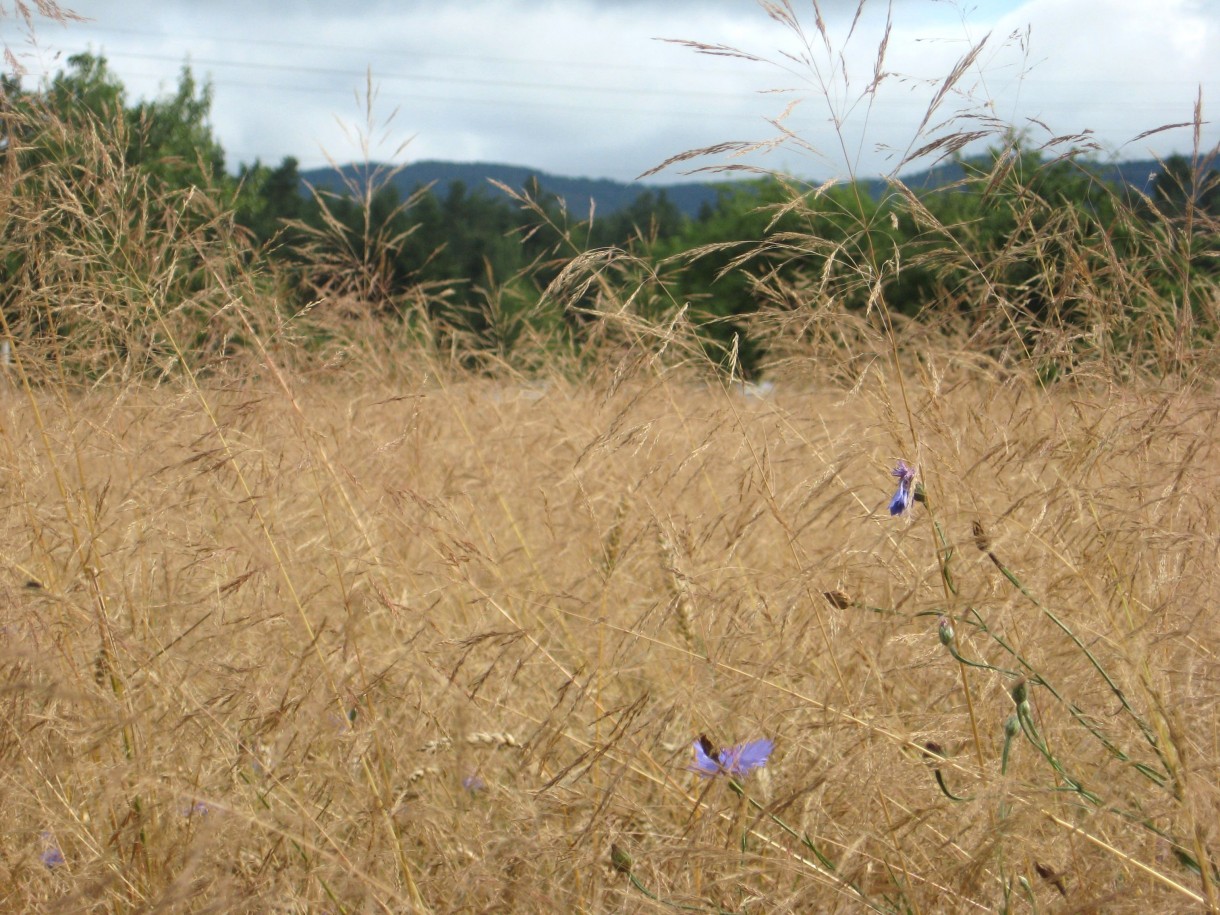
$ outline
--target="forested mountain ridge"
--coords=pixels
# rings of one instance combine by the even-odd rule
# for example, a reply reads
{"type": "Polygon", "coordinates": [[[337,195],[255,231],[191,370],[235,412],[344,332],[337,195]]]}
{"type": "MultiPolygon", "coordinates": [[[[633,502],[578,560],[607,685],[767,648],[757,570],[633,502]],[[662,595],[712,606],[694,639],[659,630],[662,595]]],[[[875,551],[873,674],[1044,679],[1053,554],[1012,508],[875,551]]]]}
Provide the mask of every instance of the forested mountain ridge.
{"type": "MultiPolygon", "coordinates": [[[[629,207],[644,191],[661,192],[686,216],[695,216],[704,204],[714,204],[718,194],[715,183],[696,182],[652,184],[580,177],[559,176],[528,167],[495,163],[465,163],[431,160],[423,160],[405,166],[393,174],[390,182],[404,198],[419,187],[431,186],[434,194],[443,197],[454,182],[461,182],[470,193],[482,189],[499,194],[489,182],[493,180],[515,189],[523,188],[535,177],[543,190],[565,201],[571,214],[578,218],[587,217],[590,201],[595,204],[596,214],[607,215],[629,207]]],[[[345,179],[355,181],[359,187],[362,175],[379,170],[387,172],[394,167],[375,163],[365,164],[352,163],[335,168],[325,167],[300,171],[301,184],[320,190],[343,191],[346,187],[345,179]]]]}
{"type": "MultiPolygon", "coordinates": [[[[461,182],[469,193],[485,190],[494,197],[501,193],[489,182],[494,181],[519,190],[536,178],[541,189],[565,202],[572,217],[586,218],[592,202],[596,215],[609,215],[629,207],[642,194],[663,195],[683,216],[696,217],[704,206],[715,206],[721,188],[733,182],[689,182],[647,183],[555,175],[530,167],[497,163],[465,163],[423,159],[398,168],[380,163],[348,163],[337,168],[327,167],[304,170],[299,173],[303,193],[311,188],[342,193],[352,183],[360,187],[362,174],[390,174],[389,184],[404,198],[417,189],[430,186],[434,194],[444,197],[452,183],[461,182]]],[[[1109,163],[1082,163],[1103,180],[1147,193],[1162,166],[1154,159],[1109,163]]],[[[965,173],[963,162],[953,161],[901,176],[904,183],[916,190],[934,189],[962,179],[965,173]]],[[[874,199],[882,195],[886,186],[885,180],[871,176],[860,181],[874,199]]]]}

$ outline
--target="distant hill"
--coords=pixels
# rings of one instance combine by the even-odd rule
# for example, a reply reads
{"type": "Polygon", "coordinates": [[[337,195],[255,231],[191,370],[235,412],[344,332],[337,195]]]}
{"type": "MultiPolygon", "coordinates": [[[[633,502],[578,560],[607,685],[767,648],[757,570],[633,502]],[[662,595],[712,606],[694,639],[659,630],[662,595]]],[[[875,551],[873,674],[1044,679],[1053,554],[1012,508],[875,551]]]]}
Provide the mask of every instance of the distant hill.
{"type": "MultiPolygon", "coordinates": [[[[605,215],[627,207],[644,191],[663,192],[684,213],[693,217],[704,203],[714,203],[717,198],[717,185],[710,183],[679,183],[664,185],[649,185],[611,180],[558,176],[527,167],[490,163],[460,163],[426,160],[407,165],[395,175],[392,183],[404,198],[421,186],[433,185],[433,193],[444,197],[450,184],[460,180],[469,192],[501,193],[488,182],[493,179],[511,188],[522,190],[535,176],[543,190],[564,200],[570,213],[577,218],[586,218],[592,200],[598,215],[605,215]]],[[[377,165],[349,164],[341,167],[342,176],[330,167],[301,172],[302,181],[321,190],[342,191],[345,187],[343,177],[361,179],[368,168],[386,167],[377,165]]]]}
{"type": "MultiPolygon", "coordinates": [[[[643,192],[664,193],[686,215],[694,217],[704,204],[714,204],[721,189],[732,182],[652,184],[560,176],[525,167],[492,163],[461,163],[426,160],[406,165],[394,176],[393,183],[404,198],[421,186],[433,185],[433,193],[444,196],[452,182],[461,181],[471,193],[500,194],[488,181],[493,179],[515,189],[522,189],[535,176],[544,191],[563,199],[574,218],[586,218],[592,200],[599,215],[606,215],[628,206],[643,192]]],[[[1156,160],[1135,161],[1096,165],[1096,171],[1103,179],[1147,191],[1150,186],[1150,176],[1161,170],[1156,160]]],[[[375,164],[350,164],[339,167],[342,174],[329,167],[301,172],[302,182],[319,189],[341,192],[346,188],[342,177],[362,178],[369,169],[388,168],[375,164]]],[[[915,190],[934,189],[961,179],[964,171],[959,163],[948,163],[902,177],[915,190]]],[[[874,196],[881,195],[886,185],[881,179],[865,179],[864,184],[874,196]]]]}
{"type": "MultiPolygon", "coordinates": [[[[1080,164],[1088,168],[1101,179],[1107,182],[1136,189],[1146,193],[1151,190],[1153,177],[1162,170],[1157,160],[1139,160],[1111,163],[1091,163],[1080,159],[1080,164]]],[[[914,190],[932,190],[962,180],[966,171],[961,162],[947,162],[915,173],[901,176],[905,184],[914,190]]],[[[878,179],[869,179],[864,182],[874,196],[880,195],[886,187],[885,181],[878,179]]],[[[989,163],[985,160],[967,160],[967,164],[975,162],[986,168],[989,163]]]]}

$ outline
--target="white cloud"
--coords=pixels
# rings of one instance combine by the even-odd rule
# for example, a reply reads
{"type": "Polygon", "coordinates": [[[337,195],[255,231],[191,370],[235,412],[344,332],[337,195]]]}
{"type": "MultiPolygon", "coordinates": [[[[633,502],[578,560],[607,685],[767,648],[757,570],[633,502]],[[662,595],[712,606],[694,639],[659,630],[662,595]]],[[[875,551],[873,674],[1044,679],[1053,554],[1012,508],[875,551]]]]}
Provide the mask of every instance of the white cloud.
{"type": "MultiPolygon", "coordinates": [[[[231,163],[295,155],[307,166],[322,164],[321,146],[343,161],[359,154],[335,123],[362,119],[356,98],[369,67],[379,86],[376,114],[399,111],[374,155],[389,156],[402,139],[416,136],[405,157],[504,161],[569,174],[628,178],[685,149],[769,134],[765,121],[801,97],[788,123],[823,155],[778,151],[765,163],[819,178],[835,173],[891,170],[899,158],[877,147],[909,148],[932,92],[974,40],[992,32],[987,49],[957,87],[999,117],[1022,125],[1031,116],[1064,133],[1092,127],[1105,147],[1114,149],[1144,129],[1188,117],[1200,82],[1206,99],[1220,94],[1220,67],[1215,60],[1220,4],[1175,0],[1155,5],[1136,0],[1039,0],[984,4],[964,17],[953,4],[905,0],[896,3],[885,69],[900,74],[887,79],[870,108],[858,99],[871,78],[887,5],[868,2],[849,43],[845,40],[857,5],[853,0],[821,0],[833,53],[828,55],[810,14],[804,44],[748,0],[653,2],[646,0],[473,0],[460,4],[424,0],[367,2],[355,10],[328,2],[239,3],[232,0],[107,3],[102,0],[76,0],[75,7],[96,22],[41,30],[43,68],[61,66],[52,51],[102,50],[136,97],[172,90],[184,59],[215,82],[213,122],[231,163]],[[697,54],[656,37],[686,38],[733,45],[776,59],[777,68],[697,54]],[[1030,24],[1029,42],[1007,38],[1030,24]],[[758,94],[763,88],[792,89],[790,94],[758,94]]],[[[1186,148],[1187,132],[1150,138],[1122,151],[1132,157],[1186,148]]],[[[1205,139],[1215,144],[1218,132],[1206,127],[1205,139]]],[[[948,103],[970,102],[954,93],[948,103]]]]}

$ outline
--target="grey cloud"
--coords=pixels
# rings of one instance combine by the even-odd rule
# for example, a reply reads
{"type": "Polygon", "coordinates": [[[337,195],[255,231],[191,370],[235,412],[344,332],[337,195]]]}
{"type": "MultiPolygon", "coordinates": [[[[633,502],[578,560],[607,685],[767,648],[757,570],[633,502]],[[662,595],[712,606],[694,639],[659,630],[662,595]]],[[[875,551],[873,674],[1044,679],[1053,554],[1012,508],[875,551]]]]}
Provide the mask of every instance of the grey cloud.
{"type": "MultiPolygon", "coordinates": [[[[994,112],[1018,123],[1035,116],[1066,132],[1090,126],[1113,147],[1180,112],[1180,96],[1202,81],[1206,98],[1217,95],[1217,62],[1196,50],[1199,35],[1218,26],[1220,10],[1172,0],[1137,34],[1156,34],[1157,41],[1136,41],[1123,22],[1139,19],[1142,0],[1030,0],[999,18],[962,23],[948,4],[896,1],[887,68],[913,78],[887,78],[871,107],[858,97],[870,79],[887,6],[871,2],[844,57],[851,81],[822,61],[830,97],[820,97],[817,74],[797,67],[766,67],[704,56],[653,39],[659,35],[733,44],[768,55],[803,50],[751,0],[575,0],[571,2],[380,0],[351,8],[320,0],[264,2],[166,0],[124,3],[78,0],[77,6],[96,23],[43,31],[42,44],[66,50],[100,47],[136,96],[172,89],[184,59],[215,82],[214,125],[232,163],[293,155],[309,166],[324,163],[321,147],[340,159],[359,154],[334,121],[359,122],[358,94],[370,67],[379,86],[378,116],[399,110],[382,150],[388,156],[402,139],[416,135],[407,157],[497,159],[565,173],[628,178],[682,150],[726,140],[761,138],[772,131],[763,119],[779,115],[790,100],[803,99],[787,122],[827,158],[782,151],[766,162],[820,177],[847,169],[878,172],[893,167],[877,146],[908,146],[929,97],[973,38],[996,31],[982,66],[962,81],[995,104],[994,112]],[[1098,53],[1089,58],[1086,73],[1061,36],[1079,34],[1085,22],[1098,53]],[[1033,51],[1027,59],[1003,42],[1003,34],[1032,19],[1033,51]],[[846,163],[831,121],[838,116],[849,151],[846,163]],[[761,89],[794,89],[786,95],[759,94],[761,89]],[[1097,9],[1123,8],[1103,17],[1097,9]]],[[[855,0],[821,0],[834,41],[840,41],[856,8],[855,0]]],[[[1130,155],[1182,146],[1182,137],[1155,137],[1130,155]]],[[[793,2],[812,32],[811,2],[793,2]]]]}

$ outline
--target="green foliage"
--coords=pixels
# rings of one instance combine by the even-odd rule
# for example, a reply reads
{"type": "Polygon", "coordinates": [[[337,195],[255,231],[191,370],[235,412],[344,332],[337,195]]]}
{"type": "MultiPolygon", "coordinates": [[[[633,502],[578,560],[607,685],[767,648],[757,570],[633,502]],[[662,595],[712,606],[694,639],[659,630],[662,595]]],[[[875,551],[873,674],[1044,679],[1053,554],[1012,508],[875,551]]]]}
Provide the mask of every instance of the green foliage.
{"type": "Polygon", "coordinates": [[[126,113],[132,125],[130,146],[128,150],[129,162],[143,167],[157,180],[170,187],[210,186],[224,178],[224,152],[213,135],[209,120],[212,98],[211,84],[198,84],[190,68],[185,65],[181,72],[177,90],[172,96],[140,103],[126,113]]]}
{"type": "Polygon", "coordinates": [[[650,247],[672,240],[685,230],[688,220],[664,190],[657,192],[646,190],[636,196],[631,204],[613,213],[596,219],[591,228],[590,240],[593,247],[616,247],[625,249],[639,246],[650,247]]]}
{"type": "MultiPolygon", "coordinates": [[[[604,315],[618,313],[664,322],[681,310],[697,329],[706,354],[748,376],[766,370],[779,336],[808,341],[821,315],[840,315],[873,324],[915,318],[928,327],[957,325],[1006,329],[993,346],[1061,361],[1090,350],[1146,351],[1172,331],[1186,347],[1214,336],[1220,175],[1207,160],[1172,157],[1143,196],[1112,186],[1087,164],[1068,157],[1047,161],[1016,136],[982,159],[956,160],[965,177],[949,186],[916,193],[896,182],[882,192],[864,182],[815,188],[770,176],[723,185],[716,203],[687,218],[663,192],[644,191],[627,208],[577,223],[545,188],[470,187],[455,181],[441,195],[426,187],[403,199],[381,166],[347,185],[347,193],[309,191],[292,156],[273,167],[257,161],[230,177],[210,125],[211,88],[184,66],[174,93],[133,104],[103,57],[81,53],[39,93],[24,95],[11,79],[8,134],[21,140],[22,194],[53,173],[62,184],[97,156],[89,137],[105,136],[127,192],[154,196],[203,191],[230,213],[292,290],[285,304],[292,313],[319,307],[339,320],[359,316],[410,324],[431,339],[504,361],[527,340],[547,339],[580,348],[591,342],[604,315]],[[610,276],[632,289],[609,289],[610,276]]],[[[74,198],[86,213],[99,213],[114,203],[92,193],[103,184],[78,180],[74,198]]],[[[11,279],[24,269],[25,249],[10,243],[4,270],[11,279]]],[[[121,204],[157,226],[157,210],[145,200],[121,204]]],[[[214,222],[186,207],[183,218],[197,225],[214,222]]],[[[44,232],[77,231],[44,223],[44,232]]]]}
{"type": "Polygon", "coordinates": [[[177,370],[188,351],[197,370],[229,352],[235,338],[231,302],[252,277],[229,210],[235,185],[223,172],[223,154],[208,125],[210,94],[184,69],[178,91],[166,99],[129,106],[122,86],[101,57],[85,54],[69,58],[69,67],[39,93],[23,94],[11,83],[5,126],[11,144],[5,153],[0,247],[4,252],[3,333],[24,357],[25,372],[53,368],[62,378],[99,379],[104,377],[155,378],[177,370]]]}
{"type": "Polygon", "coordinates": [[[930,194],[923,202],[948,232],[958,250],[970,256],[944,259],[953,268],[942,271],[951,289],[967,291],[970,297],[984,292],[975,288],[979,262],[987,266],[982,272],[990,284],[990,298],[998,295],[1030,322],[1071,321],[1080,316],[1072,281],[1095,275],[1101,265],[1078,262],[1079,256],[1101,251],[1096,243],[1116,222],[1115,196],[1112,190],[1071,160],[1043,165],[1038,156],[1017,149],[1006,154],[994,153],[987,164],[974,167],[964,186],[930,194]]]}
{"type": "Polygon", "coordinates": [[[237,178],[239,192],[236,197],[234,211],[237,222],[246,227],[261,245],[277,240],[291,244],[293,238],[299,241],[299,235],[289,234],[289,239],[283,239],[288,222],[310,219],[316,220],[314,201],[302,194],[298,160],[290,156],[284,158],[279,166],[272,168],[256,160],[252,165],[241,165],[237,178]]]}
{"type": "Polygon", "coordinates": [[[163,98],[129,105],[125,88],[103,57],[84,52],[68,58],[68,68],[55,76],[43,93],[33,96],[17,94],[17,105],[28,111],[42,109],[67,129],[60,132],[41,131],[32,139],[49,159],[68,157],[72,152],[53,141],[83,136],[96,125],[106,125],[108,133],[121,145],[125,163],[139,168],[167,189],[214,186],[225,179],[223,149],[213,135],[209,120],[212,98],[211,85],[198,83],[189,67],[182,67],[176,92],[163,98]]]}
{"type": "Polygon", "coordinates": [[[1154,177],[1152,189],[1152,208],[1170,217],[1183,219],[1199,213],[1212,218],[1220,218],[1220,171],[1208,162],[1194,164],[1181,154],[1169,157],[1165,162],[1163,170],[1154,177]]]}

